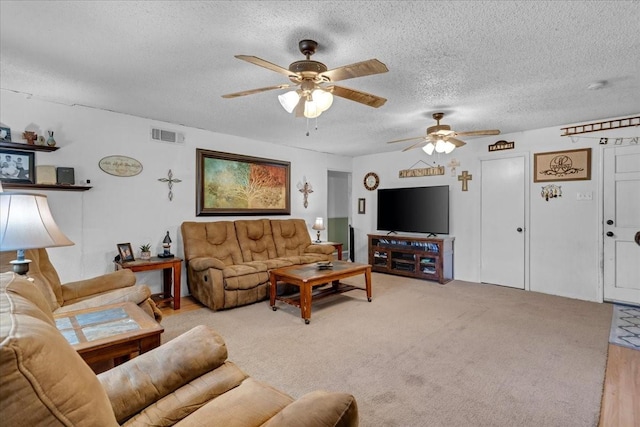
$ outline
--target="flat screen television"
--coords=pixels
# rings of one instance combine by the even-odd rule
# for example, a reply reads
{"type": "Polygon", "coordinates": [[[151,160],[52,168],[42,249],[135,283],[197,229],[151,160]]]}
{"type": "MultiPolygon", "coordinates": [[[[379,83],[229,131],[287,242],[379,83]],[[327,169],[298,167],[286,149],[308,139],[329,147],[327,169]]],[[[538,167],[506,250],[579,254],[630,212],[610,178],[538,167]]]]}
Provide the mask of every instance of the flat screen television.
{"type": "Polygon", "coordinates": [[[449,234],[449,185],[436,186],[401,188],[379,189],[377,193],[377,230],[393,232],[408,232],[442,234],[449,234]]]}

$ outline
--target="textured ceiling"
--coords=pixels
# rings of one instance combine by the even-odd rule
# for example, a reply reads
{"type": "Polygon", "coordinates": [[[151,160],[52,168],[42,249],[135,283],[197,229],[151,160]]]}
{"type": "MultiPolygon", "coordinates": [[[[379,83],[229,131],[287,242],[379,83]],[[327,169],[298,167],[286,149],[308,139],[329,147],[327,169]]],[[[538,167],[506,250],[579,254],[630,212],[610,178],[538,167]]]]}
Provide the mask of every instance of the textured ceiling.
{"type": "Polygon", "coordinates": [[[498,129],[505,133],[629,115],[640,113],[640,1],[411,2],[387,1],[179,1],[4,1],[0,2],[1,89],[25,93],[51,101],[92,107],[295,147],[350,156],[399,150],[411,144],[387,144],[391,140],[422,135],[434,122],[430,115],[441,110],[447,114],[442,122],[459,131],[498,129]],[[288,69],[289,63],[302,59],[297,42],[303,39],[315,39],[320,45],[313,58],[333,68],[373,58],[387,64],[389,73],[351,79],[340,85],[388,98],[387,104],[377,109],[336,97],[331,108],[316,120],[292,117],[279,106],[277,90],[226,100],[220,95],[289,82],[285,76],[234,58],[236,54],[253,55],[288,69]],[[587,90],[590,83],[605,80],[609,83],[601,90],[587,90]]]}

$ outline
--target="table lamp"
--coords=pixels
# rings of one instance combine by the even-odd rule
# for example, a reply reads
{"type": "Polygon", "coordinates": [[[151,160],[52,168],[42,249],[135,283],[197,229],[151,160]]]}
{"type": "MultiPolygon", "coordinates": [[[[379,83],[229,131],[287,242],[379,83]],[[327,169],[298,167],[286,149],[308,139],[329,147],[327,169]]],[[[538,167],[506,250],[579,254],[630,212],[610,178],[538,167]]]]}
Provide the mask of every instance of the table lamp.
{"type": "Polygon", "coordinates": [[[48,204],[46,195],[30,193],[12,192],[0,192],[0,251],[17,250],[17,259],[10,262],[13,266],[13,272],[24,276],[28,273],[30,260],[25,258],[25,250],[74,245],[60,230],[54,220],[48,204]]]}
{"type": "Polygon", "coordinates": [[[317,217],[313,226],[312,227],[313,230],[317,230],[317,238],[316,243],[320,243],[321,242],[320,237],[320,231],[325,229],[324,225],[323,224],[323,218],[321,217],[317,217]]]}

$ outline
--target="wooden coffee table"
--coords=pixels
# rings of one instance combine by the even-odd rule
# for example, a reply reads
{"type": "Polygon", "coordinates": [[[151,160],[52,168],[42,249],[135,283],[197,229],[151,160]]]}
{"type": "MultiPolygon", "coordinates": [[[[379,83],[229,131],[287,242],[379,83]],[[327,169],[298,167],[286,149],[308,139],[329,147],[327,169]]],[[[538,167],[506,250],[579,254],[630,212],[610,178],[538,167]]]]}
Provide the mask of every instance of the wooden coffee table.
{"type": "Polygon", "coordinates": [[[362,264],[343,261],[332,261],[333,268],[320,270],[317,263],[278,268],[270,271],[270,304],[273,310],[277,311],[276,299],[300,308],[302,317],[306,324],[310,324],[312,299],[316,300],[333,294],[347,292],[355,289],[366,290],[367,298],[370,303],[372,298],[371,283],[371,266],[367,264],[362,264]],[[277,285],[278,281],[298,286],[300,290],[299,295],[291,297],[277,296],[277,285]],[[365,274],[366,289],[342,283],[338,281],[361,274],[365,274]],[[331,287],[313,291],[312,287],[332,283],[331,287]]]}
{"type": "Polygon", "coordinates": [[[93,308],[66,312],[54,316],[57,328],[91,368],[97,372],[102,371],[107,362],[117,365],[129,360],[132,356],[144,353],[160,345],[160,335],[165,329],[134,303],[126,302],[93,308]]]}

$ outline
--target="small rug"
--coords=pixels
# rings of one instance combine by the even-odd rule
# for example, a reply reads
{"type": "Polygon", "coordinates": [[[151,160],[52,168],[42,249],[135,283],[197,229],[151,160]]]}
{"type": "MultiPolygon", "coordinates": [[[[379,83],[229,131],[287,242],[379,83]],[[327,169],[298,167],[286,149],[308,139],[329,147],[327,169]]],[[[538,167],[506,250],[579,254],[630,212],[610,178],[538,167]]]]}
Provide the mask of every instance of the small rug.
{"type": "Polygon", "coordinates": [[[640,307],[615,304],[613,311],[609,342],[613,344],[618,345],[637,350],[640,350],[640,307]]]}

